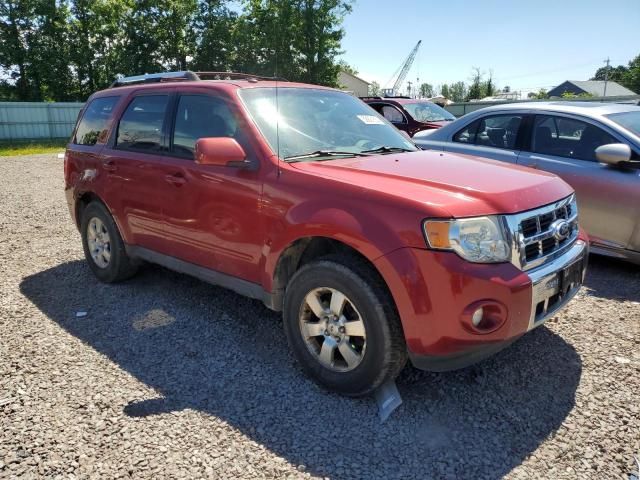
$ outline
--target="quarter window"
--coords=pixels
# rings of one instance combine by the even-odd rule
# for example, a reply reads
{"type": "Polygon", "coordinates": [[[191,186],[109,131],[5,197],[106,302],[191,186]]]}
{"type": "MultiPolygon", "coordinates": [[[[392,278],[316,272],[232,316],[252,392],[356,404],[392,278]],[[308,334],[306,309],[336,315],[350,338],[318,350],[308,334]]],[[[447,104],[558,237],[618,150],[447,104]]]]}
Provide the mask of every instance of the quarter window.
{"type": "Polygon", "coordinates": [[[92,100],[86,109],[78,125],[73,143],[81,145],[94,145],[99,141],[104,142],[106,135],[109,121],[119,97],[102,97],[92,100]]]}
{"type": "Polygon", "coordinates": [[[131,102],[122,116],[119,124],[116,144],[118,148],[124,149],[141,150],[158,150],[162,144],[162,138],[163,124],[168,103],[169,95],[146,95],[133,98],[131,102]]]}
{"type": "Polygon", "coordinates": [[[175,124],[172,142],[174,153],[189,158],[194,158],[195,143],[199,138],[214,137],[234,137],[237,129],[237,123],[227,104],[221,99],[205,95],[182,95],[179,99],[176,113],[175,124]]]}
{"type": "Polygon", "coordinates": [[[531,142],[532,152],[549,155],[572,158],[596,162],[595,151],[599,146],[612,143],[618,143],[614,137],[595,125],[576,119],[544,115],[536,115],[531,142]]]}

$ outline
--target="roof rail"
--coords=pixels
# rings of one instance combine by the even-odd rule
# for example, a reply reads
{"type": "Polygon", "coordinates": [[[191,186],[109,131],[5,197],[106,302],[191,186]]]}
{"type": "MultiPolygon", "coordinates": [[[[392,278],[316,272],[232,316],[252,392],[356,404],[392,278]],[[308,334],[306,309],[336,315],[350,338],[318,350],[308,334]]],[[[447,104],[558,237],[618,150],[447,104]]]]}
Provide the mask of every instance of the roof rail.
{"type": "Polygon", "coordinates": [[[274,77],[260,76],[251,74],[234,72],[203,72],[181,71],[173,71],[171,72],[165,72],[132,76],[126,77],[120,76],[111,84],[110,88],[143,83],[155,83],[169,81],[196,81],[208,79],[217,80],[228,80],[245,79],[250,81],[269,80],[288,81],[280,77],[274,77]]]}
{"type": "Polygon", "coordinates": [[[155,83],[164,81],[189,80],[201,80],[197,75],[190,71],[175,71],[173,72],[166,72],[124,77],[119,77],[111,84],[110,88],[141,83],[155,83]]]}
{"type": "Polygon", "coordinates": [[[269,76],[264,76],[246,73],[237,72],[197,71],[199,72],[194,72],[200,79],[227,80],[244,79],[249,80],[253,79],[258,80],[268,80],[272,81],[276,80],[281,81],[289,81],[286,79],[281,77],[269,76]]]}

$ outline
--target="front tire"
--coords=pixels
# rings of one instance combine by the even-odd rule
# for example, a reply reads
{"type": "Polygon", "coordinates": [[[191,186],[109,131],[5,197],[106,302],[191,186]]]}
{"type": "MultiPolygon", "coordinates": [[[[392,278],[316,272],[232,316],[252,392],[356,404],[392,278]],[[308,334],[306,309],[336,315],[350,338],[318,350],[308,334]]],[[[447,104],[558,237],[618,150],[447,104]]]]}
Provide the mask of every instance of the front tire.
{"type": "Polygon", "coordinates": [[[399,318],[389,292],[373,269],[361,260],[348,256],[328,256],[304,266],[291,278],[285,293],[283,313],[285,332],[291,349],[305,371],[318,383],[326,388],[348,396],[362,396],[371,393],[385,381],[395,378],[406,362],[407,357],[405,341],[399,318]]]}
{"type": "Polygon", "coordinates": [[[87,262],[95,276],[101,281],[107,283],[115,283],[129,278],[137,272],[137,264],[127,255],[123,240],[111,215],[105,206],[101,203],[93,201],[83,210],[81,220],[81,230],[84,254],[87,262]]]}

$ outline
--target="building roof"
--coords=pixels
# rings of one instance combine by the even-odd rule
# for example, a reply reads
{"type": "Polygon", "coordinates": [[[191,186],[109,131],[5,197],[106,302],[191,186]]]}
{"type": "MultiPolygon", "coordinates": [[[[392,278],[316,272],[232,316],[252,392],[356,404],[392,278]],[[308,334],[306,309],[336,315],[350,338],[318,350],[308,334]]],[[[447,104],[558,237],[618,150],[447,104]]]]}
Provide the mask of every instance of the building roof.
{"type": "Polygon", "coordinates": [[[365,80],[344,70],[340,70],[339,73],[345,75],[346,75],[355,79],[368,85],[370,85],[370,82],[368,82],[365,80]]]}
{"type": "MultiPolygon", "coordinates": [[[[581,90],[594,96],[604,96],[604,88],[605,82],[603,81],[592,80],[586,81],[568,80],[550,90],[549,95],[556,90],[562,90],[562,87],[571,84],[581,90]]],[[[636,93],[613,81],[609,81],[607,82],[606,96],[623,96],[636,95],[636,93]]]]}

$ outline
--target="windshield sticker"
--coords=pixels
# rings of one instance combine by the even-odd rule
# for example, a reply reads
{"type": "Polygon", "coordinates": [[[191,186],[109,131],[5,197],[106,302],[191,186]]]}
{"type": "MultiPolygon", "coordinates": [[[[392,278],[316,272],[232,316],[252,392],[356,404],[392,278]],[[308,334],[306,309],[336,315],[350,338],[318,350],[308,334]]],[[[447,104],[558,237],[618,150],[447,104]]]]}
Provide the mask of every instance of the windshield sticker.
{"type": "Polygon", "coordinates": [[[357,115],[358,118],[364,123],[368,125],[383,125],[384,123],[382,120],[375,116],[371,115],[357,115]]]}

